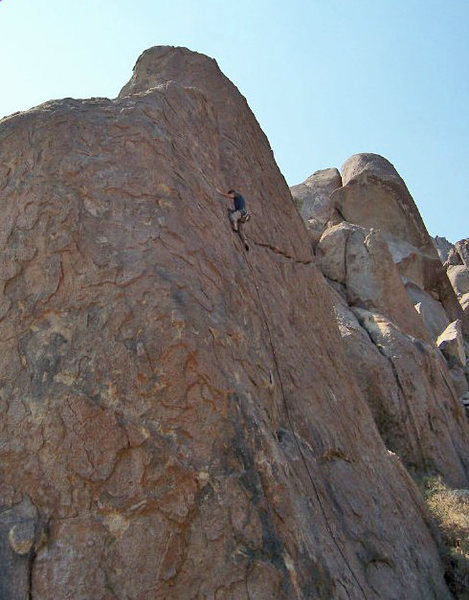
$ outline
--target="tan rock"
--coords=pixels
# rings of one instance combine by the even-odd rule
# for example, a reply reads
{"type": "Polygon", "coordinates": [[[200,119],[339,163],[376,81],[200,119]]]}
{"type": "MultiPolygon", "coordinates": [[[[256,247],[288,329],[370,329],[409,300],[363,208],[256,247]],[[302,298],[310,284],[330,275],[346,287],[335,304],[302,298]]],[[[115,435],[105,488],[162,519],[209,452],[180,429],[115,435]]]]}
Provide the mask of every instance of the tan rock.
{"type": "Polygon", "coordinates": [[[469,268],[469,238],[467,238],[456,242],[455,247],[455,248],[459,255],[464,265],[469,268]]]}
{"type": "Polygon", "coordinates": [[[314,173],[302,183],[290,188],[294,200],[298,207],[301,214],[313,236],[313,244],[317,244],[328,222],[332,215],[334,207],[331,199],[331,195],[334,190],[342,186],[342,181],[339,171],[333,168],[317,171],[314,173]]]}
{"type": "Polygon", "coordinates": [[[466,357],[464,345],[464,341],[461,328],[461,322],[457,320],[449,324],[448,326],[437,339],[436,343],[438,347],[442,352],[446,358],[450,367],[457,366],[465,367],[466,361],[466,357]]]}
{"type": "Polygon", "coordinates": [[[361,227],[344,222],[325,231],[317,247],[317,261],[326,277],[345,285],[348,301],[351,305],[379,312],[387,316],[411,335],[425,339],[429,337],[421,318],[415,310],[404,287],[387,245],[378,232],[374,230],[368,231],[361,227]]]}
{"type": "Polygon", "coordinates": [[[332,194],[334,204],[346,220],[363,227],[380,229],[389,246],[394,259],[405,282],[412,282],[431,295],[442,304],[450,320],[463,319],[463,330],[469,332],[469,322],[463,313],[442,265],[432,239],[428,233],[412,198],[404,182],[390,162],[377,154],[357,154],[347,160],[342,167],[343,186],[332,194]]]}
{"type": "Polygon", "coordinates": [[[458,466],[456,456],[463,456],[463,450],[466,424],[459,403],[458,398],[445,365],[432,343],[426,344],[412,338],[400,330],[391,322],[383,316],[360,309],[353,309],[358,319],[382,354],[386,357],[393,371],[399,391],[399,410],[402,411],[399,419],[404,432],[406,447],[400,447],[405,465],[413,464],[415,468],[424,468],[428,471],[445,469],[451,465],[457,466],[452,474],[453,483],[460,478],[461,469],[465,469],[463,459],[458,466]],[[434,446],[434,436],[437,431],[438,445],[434,446]],[[453,420],[455,414],[458,414],[456,426],[453,420]],[[454,458],[446,462],[449,456],[454,458]],[[448,427],[448,421],[453,423],[448,427]]]}
{"type": "Polygon", "coordinates": [[[469,293],[469,268],[464,265],[450,265],[447,271],[448,276],[453,288],[458,296],[462,296],[469,293]]]}
{"type": "Polygon", "coordinates": [[[461,296],[459,300],[462,308],[465,314],[469,313],[468,312],[469,306],[469,293],[466,293],[461,296]]]}
{"type": "MultiPolygon", "coordinates": [[[[212,60],[186,49],[150,48],[137,62],[132,79],[116,100],[55,101],[0,122],[0,163],[6,170],[0,202],[0,247],[11,252],[4,280],[0,340],[2,505],[26,493],[50,525],[50,540],[32,557],[15,556],[25,563],[0,583],[10,590],[14,575],[26,583],[21,595],[44,600],[71,597],[93,599],[277,598],[370,598],[449,599],[438,553],[419,494],[398,461],[385,448],[347,362],[334,319],[328,288],[312,259],[309,236],[291,200],[291,194],[274,161],[270,146],[243,98],[212,60]],[[225,204],[215,196],[215,187],[238,188],[245,194],[252,217],[247,232],[252,249],[247,254],[229,227],[225,204]]],[[[438,466],[446,479],[462,487],[467,484],[467,446],[460,449],[459,413],[449,411],[435,424],[434,447],[442,441],[438,466]],[[445,442],[448,429],[455,435],[450,449],[445,442]]],[[[14,523],[3,521],[0,546],[12,552],[8,537],[14,523]]]]}
{"type": "MultiPolygon", "coordinates": [[[[374,343],[367,330],[361,326],[357,317],[341,296],[333,292],[334,310],[340,333],[345,345],[347,357],[355,375],[359,386],[371,410],[373,417],[387,448],[396,453],[409,465],[419,465],[422,469],[422,458],[416,444],[415,433],[406,424],[407,419],[403,419],[403,406],[414,399],[407,399],[391,362],[383,352],[381,346],[374,343]]],[[[421,423],[422,428],[428,427],[428,420],[421,423]]],[[[415,364],[416,371],[420,365],[415,364]]],[[[427,437],[431,437],[430,431],[427,437]]]]}
{"type": "Polygon", "coordinates": [[[343,183],[343,187],[334,192],[333,199],[346,220],[366,228],[377,228],[388,232],[396,238],[407,242],[416,247],[431,243],[422,220],[405,184],[391,163],[381,156],[369,153],[354,155],[345,162],[341,169],[343,183]]]}
{"type": "Polygon", "coordinates": [[[434,341],[444,330],[448,326],[450,322],[441,302],[436,300],[429,294],[414,284],[408,282],[405,287],[409,296],[417,311],[421,316],[429,333],[434,341]]]}
{"type": "Polygon", "coordinates": [[[442,264],[445,264],[448,260],[451,254],[456,247],[444,237],[440,236],[436,236],[433,238],[433,242],[437,251],[442,264]]]}

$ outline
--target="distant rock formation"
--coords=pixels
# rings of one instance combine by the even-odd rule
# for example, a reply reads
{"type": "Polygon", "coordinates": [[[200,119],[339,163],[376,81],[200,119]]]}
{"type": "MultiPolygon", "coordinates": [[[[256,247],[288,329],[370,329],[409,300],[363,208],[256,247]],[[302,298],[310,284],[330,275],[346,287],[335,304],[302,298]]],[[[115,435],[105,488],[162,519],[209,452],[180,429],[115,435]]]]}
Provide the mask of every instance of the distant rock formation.
{"type": "Polygon", "coordinates": [[[435,237],[434,242],[439,254],[441,261],[446,269],[447,275],[463,309],[464,314],[469,316],[469,238],[457,242],[453,245],[443,238],[435,237]],[[444,245],[445,251],[440,250],[444,245]]]}
{"type": "MultiPolygon", "coordinates": [[[[469,238],[463,239],[453,244],[444,238],[436,236],[433,240],[448,277],[461,306],[466,322],[469,318],[469,238]]],[[[454,385],[469,416],[469,339],[466,335],[465,339],[461,340],[461,334],[459,334],[457,344],[460,349],[462,345],[466,356],[466,362],[460,361],[460,366],[453,360],[453,367],[451,373],[454,385]]]]}
{"type": "MultiPolygon", "coordinates": [[[[299,215],[267,141],[245,100],[212,59],[182,48],[158,47],[144,52],[118,99],[58,100],[0,121],[1,241],[0,292],[0,455],[0,560],[10,561],[2,584],[2,598],[106,600],[274,599],[449,599],[434,533],[422,500],[404,465],[439,473],[452,485],[468,484],[467,426],[444,361],[405,294],[385,235],[369,231],[368,222],[339,223],[338,209],[349,218],[358,209],[352,186],[364,184],[365,175],[348,173],[331,216],[348,259],[330,267],[341,275],[328,286],[313,257],[310,234],[299,215]],[[242,189],[252,215],[248,232],[251,248],[248,254],[229,226],[225,203],[215,195],[216,187],[242,189]],[[392,274],[388,281],[377,262],[381,251],[392,274]],[[355,250],[367,259],[361,266],[355,250]]],[[[452,312],[417,214],[414,223],[389,230],[405,250],[404,233],[412,232],[405,270],[408,282],[452,312]]],[[[334,183],[322,185],[317,204],[323,208],[334,183]]],[[[327,229],[319,242],[324,266],[328,255],[327,229]]],[[[315,234],[326,223],[326,207],[314,224],[315,234]]],[[[399,193],[393,176],[389,193],[399,193]]]]}
{"type": "MultiPolygon", "coordinates": [[[[450,416],[456,397],[462,405],[469,387],[465,370],[466,353],[462,327],[467,328],[467,319],[442,265],[438,254],[404,182],[389,161],[375,154],[360,154],[351,157],[342,167],[342,187],[336,187],[321,204],[329,207],[330,220],[322,223],[322,233],[318,230],[313,211],[305,221],[309,230],[311,220],[316,224],[310,234],[320,268],[334,291],[336,317],[352,364],[386,445],[400,456],[411,469],[445,471],[443,456],[461,452],[465,433],[458,433],[450,416]]],[[[449,243],[441,240],[438,251],[446,256],[453,252],[449,243]]],[[[304,183],[291,188],[293,197],[304,189],[304,183]]],[[[314,196],[314,177],[309,177],[309,195],[314,196]]]]}

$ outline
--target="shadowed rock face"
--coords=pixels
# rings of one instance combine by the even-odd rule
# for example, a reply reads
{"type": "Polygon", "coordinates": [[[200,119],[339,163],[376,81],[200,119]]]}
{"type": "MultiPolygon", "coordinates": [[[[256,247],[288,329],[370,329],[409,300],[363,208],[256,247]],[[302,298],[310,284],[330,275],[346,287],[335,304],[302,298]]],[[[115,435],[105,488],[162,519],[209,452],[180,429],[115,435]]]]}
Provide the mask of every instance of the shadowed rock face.
{"type": "MultiPolygon", "coordinates": [[[[425,512],[416,490],[397,458],[386,451],[350,369],[333,315],[329,290],[311,257],[309,237],[266,140],[242,96],[209,58],[178,48],[153,48],[143,54],[118,100],[56,101],[0,122],[1,214],[0,392],[1,396],[0,464],[1,468],[0,503],[6,511],[29,496],[40,521],[48,521],[49,540],[17,568],[26,569],[26,590],[32,599],[242,599],[449,598],[425,512]],[[250,253],[246,253],[229,226],[225,204],[215,197],[215,186],[242,190],[253,218],[249,224],[250,253]]],[[[461,486],[467,480],[463,458],[444,456],[451,477],[461,486]]],[[[7,581],[4,598],[17,597],[7,581]]]]}

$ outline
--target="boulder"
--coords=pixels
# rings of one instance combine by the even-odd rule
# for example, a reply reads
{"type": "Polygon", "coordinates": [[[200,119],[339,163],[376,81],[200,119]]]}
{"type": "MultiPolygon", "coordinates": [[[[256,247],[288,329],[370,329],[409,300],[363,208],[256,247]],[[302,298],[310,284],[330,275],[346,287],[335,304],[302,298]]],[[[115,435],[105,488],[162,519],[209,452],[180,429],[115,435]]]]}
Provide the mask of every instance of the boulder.
{"type": "Polygon", "coordinates": [[[363,227],[379,229],[386,240],[404,282],[412,282],[431,295],[442,304],[450,320],[463,319],[463,330],[469,332],[469,323],[463,313],[449,281],[431,237],[428,233],[412,198],[404,182],[390,162],[377,154],[356,154],[346,161],[342,167],[343,186],[331,194],[334,204],[345,220],[363,227]]]}
{"type": "MultiPolygon", "coordinates": [[[[424,465],[415,440],[415,432],[408,428],[402,418],[403,407],[409,401],[406,397],[390,361],[383,353],[381,346],[376,345],[366,329],[361,324],[354,311],[337,292],[332,291],[335,315],[341,336],[344,343],[348,360],[386,446],[390,451],[394,452],[403,460],[404,464],[422,469],[424,465]]],[[[428,427],[428,419],[420,424],[422,428],[428,427]]],[[[419,366],[415,364],[415,371],[419,366]]],[[[428,439],[432,434],[428,432],[428,439]]]]}
{"type": "Polygon", "coordinates": [[[344,284],[349,304],[386,315],[413,336],[428,339],[428,334],[421,318],[415,310],[404,287],[387,245],[380,233],[374,230],[369,231],[359,226],[344,222],[326,230],[321,238],[317,248],[317,259],[322,272],[330,279],[344,284]]]}
{"type": "Polygon", "coordinates": [[[333,200],[345,219],[350,222],[366,228],[377,228],[388,232],[396,238],[407,242],[418,248],[429,244],[433,247],[414,202],[404,182],[390,162],[379,155],[369,153],[354,155],[345,162],[341,169],[343,186],[334,192],[333,200]]]}
{"type": "Polygon", "coordinates": [[[459,297],[469,293],[469,268],[464,265],[452,265],[448,267],[447,273],[448,277],[452,285],[454,290],[459,297]]]}
{"type": "Polygon", "coordinates": [[[461,257],[456,248],[453,248],[450,252],[448,256],[447,260],[444,264],[444,267],[447,268],[451,265],[458,265],[463,264],[461,257]]]}
{"type": "MultiPolygon", "coordinates": [[[[398,328],[390,321],[381,315],[354,307],[353,311],[373,342],[387,360],[392,369],[399,392],[399,402],[395,404],[400,412],[400,420],[406,442],[406,448],[403,456],[407,464],[419,470],[435,471],[439,471],[449,456],[462,456],[466,424],[457,395],[446,367],[433,344],[425,343],[414,339],[398,328]],[[448,425],[448,418],[451,422],[457,413],[458,426],[448,425]],[[437,430],[439,442],[437,448],[433,442],[433,436],[437,430]]],[[[463,460],[453,472],[453,483],[460,478],[460,469],[464,469],[463,460]]],[[[451,459],[446,466],[457,464],[451,459]]],[[[388,399],[388,407],[392,405],[388,399]]]]}
{"type": "Polygon", "coordinates": [[[464,265],[469,268],[469,238],[467,238],[456,242],[455,247],[455,248],[459,255],[464,265]]]}
{"type": "Polygon", "coordinates": [[[446,358],[451,369],[454,366],[464,367],[466,363],[466,357],[464,345],[464,341],[461,328],[461,322],[457,320],[449,324],[448,326],[437,339],[436,344],[446,358]]]}
{"type": "Polygon", "coordinates": [[[421,316],[432,339],[436,340],[437,338],[449,324],[450,322],[441,302],[437,301],[429,294],[413,283],[408,282],[405,287],[409,296],[417,311],[421,316]]]}
{"type": "Polygon", "coordinates": [[[393,259],[398,268],[404,282],[413,284],[417,286],[422,290],[427,290],[438,296],[437,290],[440,283],[440,278],[446,280],[441,263],[437,256],[432,252],[430,254],[410,244],[404,240],[400,240],[383,230],[382,235],[386,240],[393,259]]]}
{"type": "Polygon", "coordinates": [[[303,218],[312,234],[314,246],[318,241],[333,213],[333,204],[331,200],[331,195],[334,190],[342,186],[342,181],[339,171],[333,167],[315,172],[302,183],[290,188],[292,195],[303,218]]]}

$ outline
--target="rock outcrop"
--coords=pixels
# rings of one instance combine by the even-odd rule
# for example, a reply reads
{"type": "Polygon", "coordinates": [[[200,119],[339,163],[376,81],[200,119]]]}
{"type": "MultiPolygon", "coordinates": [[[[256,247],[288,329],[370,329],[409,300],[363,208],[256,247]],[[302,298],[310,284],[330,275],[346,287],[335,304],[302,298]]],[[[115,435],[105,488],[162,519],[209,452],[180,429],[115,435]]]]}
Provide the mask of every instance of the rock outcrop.
{"type": "Polygon", "coordinates": [[[414,285],[441,303],[450,320],[462,318],[460,307],[443,269],[431,237],[428,233],[412,198],[404,182],[389,161],[375,154],[361,154],[351,157],[343,166],[343,187],[335,191],[332,198],[343,217],[352,223],[366,227],[379,229],[386,239],[393,258],[405,283],[409,285],[414,285]]]}
{"type": "MultiPolygon", "coordinates": [[[[411,470],[425,472],[436,470],[443,474],[458,455],[464,454],[465,437],[459,416],[454,422],[455,399],[462,405],[467,386],[464,368],[464,345],[461,326],[464,315],[438,254],[404,182],[389,161],[375,154],[362,154],[351,157],[342,167],[342,186],[330,193],[329,202],[333,216],[324,224],[320,241],[315,245],[316,230],[312,236],[319,267],[334,290],[334,305],[339,328],[361,389],[373,413],[376,423],[387,446],[399,455],[411,470]],[[451,455],[448,463],[443,457],[451,455]]],[[[440,240],[438,244],[448,257],[452,251],[451,245],[440,240]]],[[[294,197],[301,185],[291,188],[294,197]]]]}
{"type": "MultiPolygon", "coordinates": [[[[447,274],[449,280],[458,299],[466,322],[469,318],[469,238],[460,241],[453,245],[444,238],[436,236],[433,241],[447,274]]],[[[458,394],[469,415],[469,400],[468,396],[469,384],[469,335],[466,339],[459,343],[459,347],[464,344],[465,364],[460,367],[452,360],[453,366],[451,373],[452,379],[458,394]]]]}
{"type": "MultiPolygon", "coordinates": [[[[243,599],[449,599],[435,540],[422,500],[400,459],[385,448],[351,367],[333,315],[332,295],[312,256],[309,237],[266,140],[246,102],[211,59],[184,49],[164,47],[147,50],[138,60],[132,78],[116,100],[56,100],[0,122],[1,184],[0,409],[0,502],[5,518],[0,533],[19,557],[3,583],[3,598],[136,600],[243,599]],[[228,226],[225,204],[215,197],[215,187],[239,187],[246,194],[252,219],[249,225],[250,250],[248,254],[228,226]],[[48,530],[45,542],[37,542],[40,529],[48,530]],[[25,584],[20,590],[12,583],[17,576],[25,584]],[[16,536],[16,514],[23,533],[16,536]]],[[[434,411],[423,411],[423,401],[403,418],[423,429],[418,411],[430,421],[433,433],[424,459],[455,485],[466,485],[469,462],[462,443],[467,429],[456,401],[448,391],[434,411]]],[[[358,317],[387,350],[373,346],[376,364],[385,364],[390,386],[395,369],[410,387],[408,365],[396,366],[389,326],[364,307],[356,307],[358,317]]],[[[410,354],[428,355],[413,339],[415,321],[403,324],[410,354]]]]}
{"type": "Polygon", "coordinates": [[[464,265],[469,268],[469,238],[467,238],[456,242],[455,247],[455,248],[461,259],[464,265]]]}
{"type": "Polygon", "coordinates": [[[338,169],[326,169],[315,172],[303,183],[291,188],[292,194],[303,218],[308,224],[308,228],[311,233],[314,246],[318,242],[327,224],[333,215],[334,211],[334,207],[331,198],[331,194],[338,188],[342,186],[342,180],[338,169]]]}

